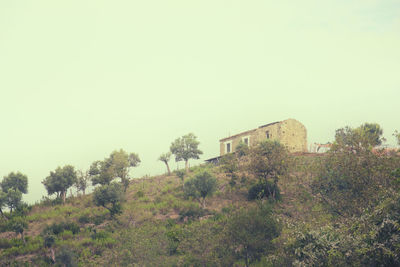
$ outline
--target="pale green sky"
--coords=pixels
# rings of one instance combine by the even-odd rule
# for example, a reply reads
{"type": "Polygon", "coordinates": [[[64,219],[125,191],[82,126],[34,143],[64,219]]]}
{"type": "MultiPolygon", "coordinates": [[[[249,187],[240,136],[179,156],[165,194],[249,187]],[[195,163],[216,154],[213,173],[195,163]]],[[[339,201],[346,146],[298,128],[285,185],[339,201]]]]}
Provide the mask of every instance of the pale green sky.
{"type": "MultiPolygon", "coordinates": [[[[400,131],[400,2],[396,0],[369,0],[239,1],[229,0],[163,1],[36,0],[32,1],[0,1],[0,178],[12,171],[21,171],[29,176],[29,194],[24,199],[30,202],[38,200],[46,193],[41,181],[58,166],[70,164],[86,170],[92,161],[105,158],[116,148],[139,154],[143,164],[132,172],[135,177],[165,172],[165,166],[156,159],[160,154],[167,151],[171,142],[181,135],[192,132],[198,136],[204,159],[218,155],[220,138],[275,121],[294,117],[308,127],[308,143],[332,141],[335,129],[348,125],[357,126],[364,122],[376,122],[381,125],[390,146],[395,144],[392,134],[396,128],[400,131]]],[[[174,170],[177,164],[170,162],[174,170]]]]}

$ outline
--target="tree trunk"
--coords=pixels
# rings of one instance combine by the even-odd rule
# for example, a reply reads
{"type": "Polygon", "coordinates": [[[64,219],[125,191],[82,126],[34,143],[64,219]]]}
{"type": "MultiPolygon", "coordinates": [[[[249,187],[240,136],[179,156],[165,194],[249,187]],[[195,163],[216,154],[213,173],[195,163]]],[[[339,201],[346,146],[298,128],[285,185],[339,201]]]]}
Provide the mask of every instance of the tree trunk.
{"type": "Polygon", "coordinates": [[[66,191],[65,191],[60,194],[62,194],[63,204],[65,204],[66,198],[66,191]]]}
{"type": "Polygon", "coordinates": [[[23,239],[24,244],[26,244],[25,236],[24,235],[24,231],[22,231],[21,236],[22,241],[23,239]]]}
{"type": "Polygon", "coordinates": [[[53,248],[50,249],[51,253],[51,258],[54,264],[55,262],[55,253],[53,248]]]}
{"type": "Polygon", "coordinates": [[[171,173],[168,162],[165,162],[167,169],[169,177],[171,174],[171,173]]]}
{"type": "Polygon", "coordinates": [[[204,197],[202,200],[202,206],[204,210],[206,207],[206,202],[204,197]]]}
{"type": "Polygon", "coordinates": [[[245,266],[248,267],[249,265],[249,260],[247,248],[245,247],[246,250],[245,255],[245,266]]]}
{"type": "Polygon", "coordinates": [[[189,171],[189,167],[188,160],[185,160],[185,168],[187,174],[189,171]]]}

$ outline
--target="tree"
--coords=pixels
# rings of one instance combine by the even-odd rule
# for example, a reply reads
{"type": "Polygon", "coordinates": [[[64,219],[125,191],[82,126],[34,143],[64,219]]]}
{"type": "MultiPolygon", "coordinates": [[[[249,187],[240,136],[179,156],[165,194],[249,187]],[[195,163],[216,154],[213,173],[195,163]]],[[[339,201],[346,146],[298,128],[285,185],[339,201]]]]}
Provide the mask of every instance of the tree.
{"type": "Polygon", "coordinates": [[[10,212],[11,215],[13,211],[13,210],[17,209],[22,203],[22,194],[18,189],[14,189],[10,188],[7,192],[5,196],[5,203],[8,208],[9,208],[10,212]]]}
{"type": "Polygon", "coordinates": [[[399,132],[396,130],[393,135],[393,137],[394,135],[397,141],[398,145],[400,145],[400,132],[399,132]]]}
{"type": "Polygon", "coordinates": [[[6,192],[10,189],[17,189],[22,193],[26,194],[28,192],[27,187],[28,189],[28,181],[27,176],[19,172],[16,173],[12,172],[10,174],[4,177],[1,183],[2,191],[6,192]]]}
{"type": "Polygon", "coordinates": [[[384,138],[382,137],[383,131],[379,125],[375,123],[365,123],[360,126],[354,129],[348,126],[336,130],[335,139],[334,143],[331,150],[335,151],[339,149],[348,149],[357,151],[369,149],[370,150],[374,147],[382,144],[384,138]]]}
{"type": "Polygon", "coordinates": [[[121,202],[123,201],[124,197],[123,193],[123,189],[120,183],[112,183],[108,185],[103,185],[95,189],[93,195],[93,199],[96,206],[101,206],[105,208],[110,211],[110,212],[112,218],[115,214],[117,214],[121,213],[121,202]]]}
{"type": "Polygon", "coordinates": [[[185,183],[184,191],[186,196],[189,197],[189,196],[201,200],[202,207],[204,208],[206,207],[205,198],[208,196],[210,196],[216,191],[217,187],[217,182],[216,178],[207,171],[203,171],[203,172],[196,174],[195,177],[185,183]]]}
{"type": "Polygon", "coordinates": [[[8,223],[8,229],[16,233],[17,235],[20,234],[21,238],[21,240],[25,243],[26,243],[25,238],[25,230],[28,229],[28,224],[26,219],[25,216],[14,216],[8,223]]]}
{"type": "Polygon", "coordinates": [[[169,162],[171,156],[171,152],[169,152],[167,153],[161,154],[159,158],[159,160],[165,163],[167,168],[168,174],[170,177],[171,173],[168,162],[169,162]]]}
{"type": "Polygon", "coordinates": [[[7,200],[7,194],[0,189],[0,215],[1,213],[2,217],[5,217],[2,209],[3,209],[4,206],[6,206],[7,200]]]}
{"type": "Polygon", "coordinates": [[[280,235],[280,226],[277,221],[273,218],[271,209],[267,206],[262,206],[246,209],[242,209],[233,214],[228,223],[225,234],[230,246],[230,250],[240,258],[245,260],[245,266],[246,266],[258,259],[267,252],[272,250],[273,246],[272,240],[280,235]]]}
{"type": "Polygon", "coordinates": [[[89,171],[84,172],[80,170],[78,171],[77,172],[77,179],[75,183],[75,187],[77,188],[77,191],[81,191],[85,196],[85,192],[89,184],[90,178],[89,171]]]}
{"type": "Polygon", "coordinates": [[[176,170],[175,173],[182,181],[183,185],[184,183],[184,178],[186,174],[187,173],[183,170],[176,170]]]}
{"type": "Polygon", "coordinates": [[[278,183],[279,177],[286,174],[288,170],[288,154],[286,148],[277,141],[266,140],[266,141],[261,142],[250,150],[250,162],[248,168],[249,171],[253,173],[253,175],[259,179],[259,183],[261,183],[264,185],[272,185],[264,187],[270,191],[267,195],[272,197],[272,198],[276,199],[277,195],[278,183]]]}
{"type": "Polygon", "coordinates": [[[76,183],[77,178],[77,174],[73,166],[67,165],[63,167],[57,167],[56,171],[51,171],[49,176],[45,178],[42,182],[44,185],[49,195],[56,193],[58,198],[62,198],[65,204],[66,194],[67,190],[76,183]]]}
{"type": "Polygon", "coordinates": [[[134,153],[129,154],[121,149],[118,151],[116,150],[111,153],[110,156],[102,161],[96,161],[92,163],[89,170],[89,174],[91,177],[93,185],[101,184],[102,185],[107,185],[111,183],[114,179],[119,178],[124,187],[124,191],[126,191],[129,184],[129,171],[131,167],[135,167],[139,165],[140,159],[138,155],[134,153]]]}
{"type": "Polygon", "coordinates": [[[238,152],[238,156],[234,153],[229,153],[222,156],[222,157],[220,161],[221,170],[231,179],[230,184],[233,187],[236,183],[237,177],[237,173],[239,170],[239,160],[238,158],[239,154],[238,152]]]}
{"type": "Polygon", "coordinates": [[[176,139],[171,145],[170,148],[171,153],[175,155],[175,158],[176,162],[183,161],[181,160],[185,161],[185,169],[187,173],[189,169],[189,167],[188,163],[189,159],[199,159],[199,154],[200,156],[203,152],[198,149],[199,142],[195,139],[198,138],[192,133],[188,134],[176,139]]]}
{"type": "Polygon", "coordinates": [[[249,152],[249,145],[245,143],[242,141],[240,141],[238,145],[236,147],[236,149],[235,149],[238,156],[238,157],[242,157],[248,154],[249,152]]]}
{"type": "Polygon", "coordinates": [[[376,124],[365,124],[354,130],[348,127],[337,130],[334,145],[322,162],[317,176],[312,183],[312,190],[316,193],[332,212],[344,216],[361,215],[366,208],[372,208],[377,202],[379,198],[371,198],[372,195],[386,194],[384,191],[392,181],[392,175],[394,160],[378,156],[372,153],[372,148],[381,142],[380,136],[382,132],[376,124]]]}

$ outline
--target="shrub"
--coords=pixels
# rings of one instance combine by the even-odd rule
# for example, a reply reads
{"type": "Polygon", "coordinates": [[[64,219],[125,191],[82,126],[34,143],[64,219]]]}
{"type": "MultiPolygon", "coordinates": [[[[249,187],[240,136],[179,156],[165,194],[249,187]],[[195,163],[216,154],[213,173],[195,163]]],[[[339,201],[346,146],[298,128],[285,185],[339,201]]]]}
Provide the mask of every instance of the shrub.
{"type": "Polygon", "coordinates": [[[182,222],[184,218],[192,219],[196,219],[204,215],[205,214],[204,210],[197,205],[193,203],[191,205],[184,207],[179,213],[180,219],[182,222]]]}
{"type": "Polygon", "coordinates": [[[71,231],[72,234],[76,234],[80,232],[80,227],[74,222],[63,222],[59,223],[53,223],[52,225],[45,227],[45,229],[43,231],[44,234],[51,234],[58,235],[63,232],[67,230],[67,231],[71,231]]]}
{"type": "Polygon", "coordinates": [[[265,197],[269,198],[271,196],[272,192],[275,192],[275,199],[277,200],[281,200],[280,191],[277,185],[269,181],[265,182],[260,182],[254,185],[249,189],[248,194],[248,200],[250,200],[261,199],[265,197]]]}
{"type": "Polygon", "coordinates": [[[75,252],[70,248],[66,246],[63,246],[56,254],[56,263],[60,263],[60,266],[69,267],[78,266],[77,261],[77,256],[75,252]]]}

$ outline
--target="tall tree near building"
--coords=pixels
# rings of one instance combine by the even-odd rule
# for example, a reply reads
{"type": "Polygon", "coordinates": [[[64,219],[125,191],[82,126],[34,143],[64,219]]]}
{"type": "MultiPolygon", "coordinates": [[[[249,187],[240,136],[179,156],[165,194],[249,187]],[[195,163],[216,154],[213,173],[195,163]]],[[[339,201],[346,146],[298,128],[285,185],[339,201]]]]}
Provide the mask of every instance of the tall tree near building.
{"type": "Polygon", "coordinates": [[[197,137],[192,133],[188,134],[176,139],[171,145],[170,148],[171,153],[175,155],[175,159],[177,162],[181,161],[185,161],[185,169],[187,173],[189,169],[189,167],[188,163],[189,159],[199,159],[199,155],[203,154],[203,152],[202,151],[198,149],[199,141],[197,141],[197,137]]]}

